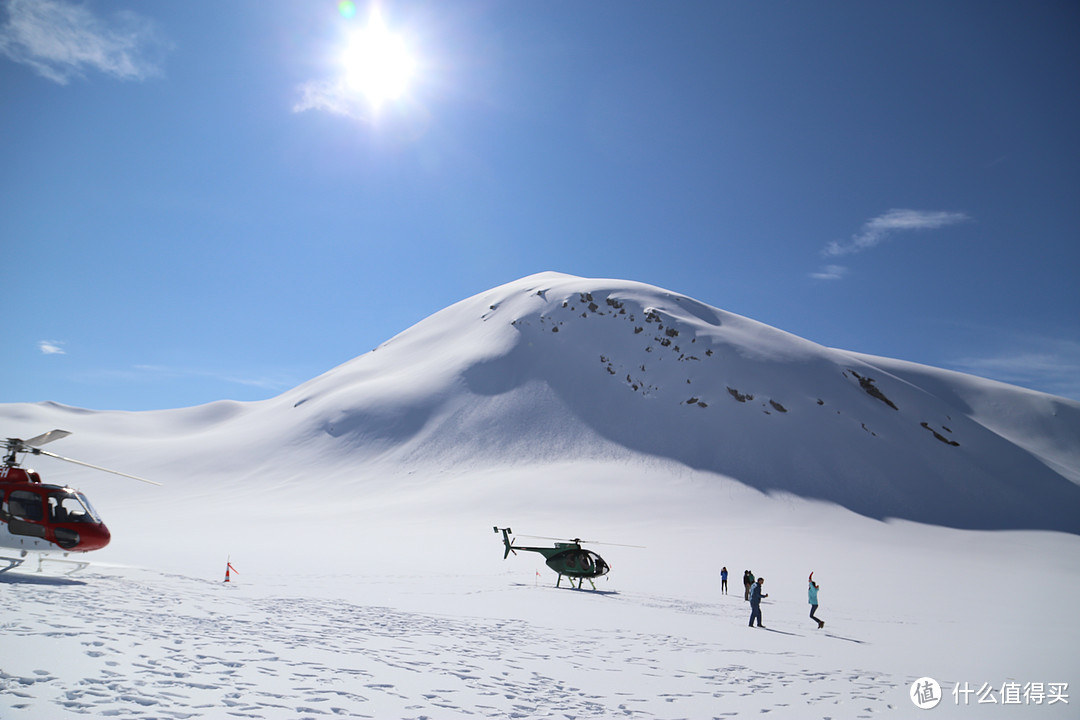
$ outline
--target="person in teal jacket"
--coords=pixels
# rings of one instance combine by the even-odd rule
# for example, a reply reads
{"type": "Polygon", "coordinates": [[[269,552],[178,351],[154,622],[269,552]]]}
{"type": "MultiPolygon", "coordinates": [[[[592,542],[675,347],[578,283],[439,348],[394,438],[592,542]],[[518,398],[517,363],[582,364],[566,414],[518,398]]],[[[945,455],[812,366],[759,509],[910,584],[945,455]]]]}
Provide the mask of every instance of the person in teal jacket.
{"type": "Polygon", "coordinates": [[[809,577],[808,598],[811,608],[809,617],[818,623],[818,630],[824,627],[824,621],[816,617],[816,611],[819,607],[818,600],[818,595],[819,585],[813,581],[813,572],[811,572],[809,577]]]}

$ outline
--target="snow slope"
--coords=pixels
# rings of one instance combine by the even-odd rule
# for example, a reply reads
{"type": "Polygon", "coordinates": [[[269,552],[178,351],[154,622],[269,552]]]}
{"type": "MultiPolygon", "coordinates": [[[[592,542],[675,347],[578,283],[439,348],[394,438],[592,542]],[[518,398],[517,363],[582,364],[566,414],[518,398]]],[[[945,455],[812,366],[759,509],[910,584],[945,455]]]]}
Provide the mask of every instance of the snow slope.
{"type": "Polygon", "coordinates": [[[164,481],[163,489],[115,480],[45,458],[32,459],[46,479],[80,486],[103,512],[115,539],[80,577],[46,572],[0,574],[4,608],[0,654],[0,718],[120,717],[605,717],[704,718],[777,712],[779,717],[911,717],[910,683],[929,674],[947,691],[939,716],[1072,717],[1076,701],[1008,704],[962,707],[949,693],[956,684],[1071,683],[1080,669],[1073,605],[1080,590],[1080,403],[937,369],[831,349],[649,285],[544,273],[493,289],[437,313],[362,356],[269,401],[141,413],[95,412],[47,403],[0,405],[4,435],[27,437],[57,426],[74,432],[56,452],[164,481]],[[614,567],[595,593],[558,589],[538,554],[504,559],[493,525],[528,533],[641,545],[644,549],[595,546],[614,567]],[[767,578],[766,631],[750,630],[738,580],[747,567],[767,578]],[[823,633],[807,617],[806,576],[812,569],[821,585],[823,633]],[[720,596],[717,571],[731,570],[731,595],[720,596]],[[228,556],[242,573],[220,582],[228,556]]]}
{"type": "Polygon", "coordinates": [[[585,280],[545,272],[464,301],[432,317],[368,354],[282,396],[296,403],[308,435],[328,434],[362,448],[389,447],[401,459],[436,457],[466,463],[507,456],[532,461],[564,456],[618,456],[627,451],[672,459],[688,466],[730,476],[763,491],[783,491],[839,503],[862,514],[976,528],[1033,527],[1080,532],[1080,477],[1066,469],[1080,467],[1080,404],[967,377],[968,384],[926,367],[900,376],[897,362],[828,349],[767,326],[649,286],[618,281],[585,280]],[[997,412],[977,412],[967,399],[978,394],[971,385],[1002,408],[997,412]]]}

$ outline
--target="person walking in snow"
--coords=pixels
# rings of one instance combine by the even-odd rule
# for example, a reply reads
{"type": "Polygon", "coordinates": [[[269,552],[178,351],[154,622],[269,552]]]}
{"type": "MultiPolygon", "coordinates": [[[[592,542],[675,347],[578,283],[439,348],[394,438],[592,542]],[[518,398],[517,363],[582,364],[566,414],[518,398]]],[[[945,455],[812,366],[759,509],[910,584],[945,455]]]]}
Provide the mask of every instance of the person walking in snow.
{"type": "Polygon", "coordinates": [[[744,573],[744,583],[745,591],[744,600],[750,601],[751,589],[755,581],[754,575],[751,571],[747,570],[744,573]]]}
{"type": "Polygon", "coordinates": [[[725,565],[720,572],[720,575],[722,583],[722,594],[728,594],[728,571],[725,565]]]}
{"type": "Polygon", "coordinates": [[[754,626],[754,622],[756,617],[758,627],[764,627],[762,623],[762,615],[760,607],[761,600],[769,595],[762,592],[763,586],[764,578],[758,578],[751,588],[750,593],[751,614],[749,624],[750,628],[754,626]]]}
{"type": "Polygon", "coordinates": [[[811,572],[809,578],[808,595],[808,599],[811,606],[809,617],[818,623],[818,629],[824,628],[824,623],[821,619],[817,618],[815,613],[819,606],[818,601],[818,595],[819,585],[813,579],[813,572],[811,572]]]}

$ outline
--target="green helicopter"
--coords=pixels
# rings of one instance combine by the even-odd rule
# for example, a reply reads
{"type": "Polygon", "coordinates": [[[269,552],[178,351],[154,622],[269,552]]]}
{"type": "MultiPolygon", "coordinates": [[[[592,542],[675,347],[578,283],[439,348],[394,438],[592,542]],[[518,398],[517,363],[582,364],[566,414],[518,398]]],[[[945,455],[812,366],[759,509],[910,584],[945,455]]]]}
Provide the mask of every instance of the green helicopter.
{"type": "MultiPolygon", "coordinates": [[[[574,587],[574,580],[577,579],[577,589],[581,589],[584,580],[588,580],[593,589],[597,589],[592,579],[608,574],[611,566],[597,553],[581,547],[583,541],[577,538],[567,541],[559,541],[555,538],[537,538],[556,540],[554,547],[535,547],[514,545],[510,536],[513,531],[509,528],[500,528],[496,526],[493,531],[497,534],[502,533],[505,550],[504,560],[512,553],[517,554],[518,550],[533,552],[543,555],[548,566],[559,575],[556,587],[560,587],[563,576],[569,577],[571,587],[574,587]]],[[[642,547],[625,545],[622,547],[642,547]]]]}

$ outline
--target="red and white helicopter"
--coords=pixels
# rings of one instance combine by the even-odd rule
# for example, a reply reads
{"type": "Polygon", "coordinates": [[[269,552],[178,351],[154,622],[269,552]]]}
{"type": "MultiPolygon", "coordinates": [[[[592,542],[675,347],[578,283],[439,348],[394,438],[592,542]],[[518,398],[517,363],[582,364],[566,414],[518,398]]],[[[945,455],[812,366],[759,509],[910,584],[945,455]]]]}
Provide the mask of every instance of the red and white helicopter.
{"type": "MultiPolygon", "coordinates": [[[[6,454],[0,467],[0,552],[16,551],[16,557],[0,556],[0,563],[7,563],[7,567],[0,567],[0,574],[21,565],[30,552],[39,552],[39,571],[43,553],[61,553],[65,557],[72,552],[85,552],[105,547],[111,539],[111,534],[85,495],[70,487],[43,483],[39,472],[19,466],[18,454],[43,455],[156,485],[160,483],[65,457],[40,449],[41,445],[63,438],[72,433],[62,430],[53,430],[30,439],[7,438],[5,445],[6,454]]],[[[75,562],[79,569],[89,563],[75,562]]]]}

